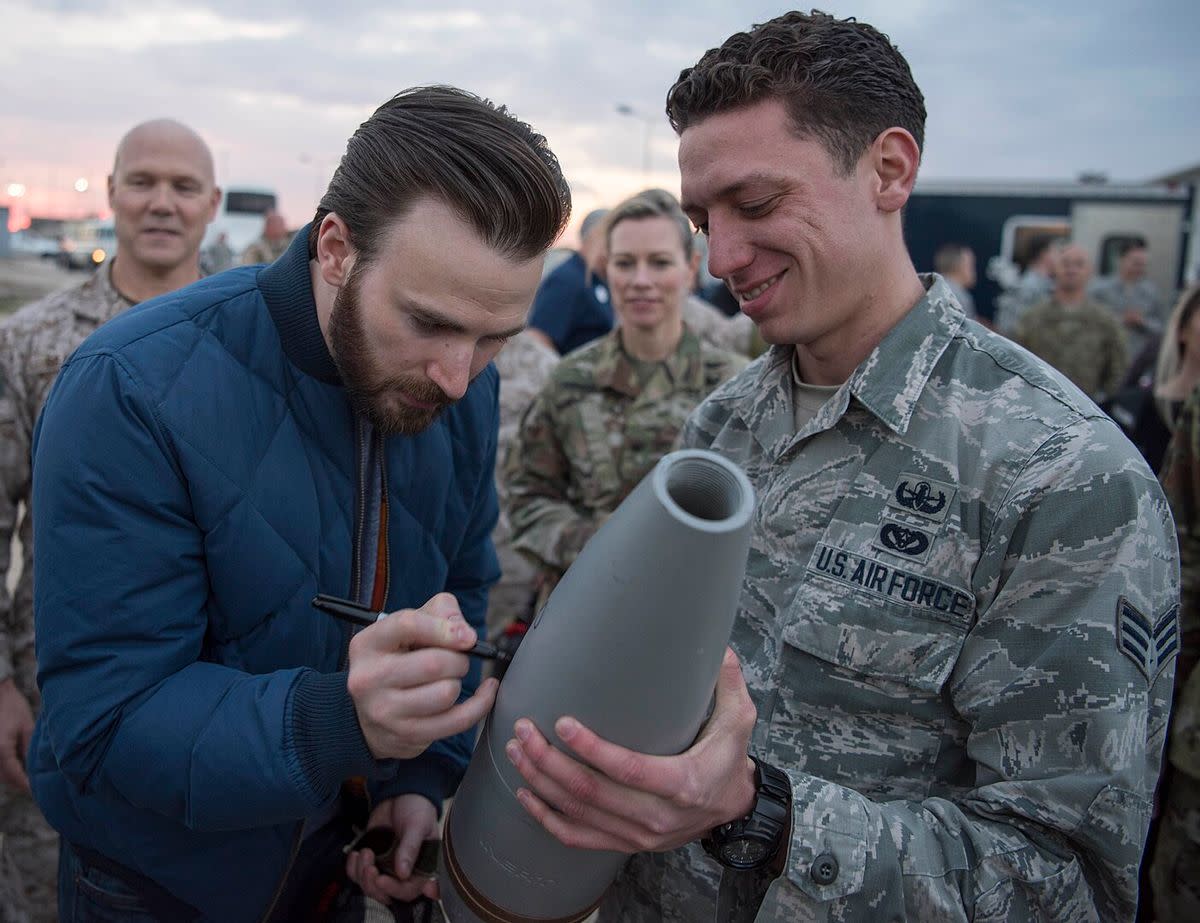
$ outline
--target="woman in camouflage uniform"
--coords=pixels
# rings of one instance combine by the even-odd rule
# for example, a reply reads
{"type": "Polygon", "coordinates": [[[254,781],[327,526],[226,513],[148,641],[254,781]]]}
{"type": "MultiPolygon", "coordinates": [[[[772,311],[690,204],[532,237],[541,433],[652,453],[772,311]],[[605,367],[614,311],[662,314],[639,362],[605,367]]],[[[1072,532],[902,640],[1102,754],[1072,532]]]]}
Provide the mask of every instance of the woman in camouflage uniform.
{"type": "Polygon", "coordinates": [[[1181,575],[1180,645],[1175,674],[1175,698],[1164,766],[1158,794],[1159,816],[1149,835],[1149,875],[1153,893],[1153,915],[1157,923],[1190,923],[1200,919],[1200,669],[1196,668],[1200,660],[1200,389],[1193,389],[1178,416],[1161,477],[1178,529],[1181,575]]]}
{"type": "Polygon", "coordinates": [[[610,213],[606,230],[608,283],[619,324],[610,334],[564,358],[527,411],[506,459],[505,474],[515,547],[542,568],[538,607],[599,526],[673,445],[685,419],[705,396],[744,366],[747,360],[703,343],[683,324],[682,313],[698,261],[688,220],[673,197],[658,191],[629,198],[610,213]]]}

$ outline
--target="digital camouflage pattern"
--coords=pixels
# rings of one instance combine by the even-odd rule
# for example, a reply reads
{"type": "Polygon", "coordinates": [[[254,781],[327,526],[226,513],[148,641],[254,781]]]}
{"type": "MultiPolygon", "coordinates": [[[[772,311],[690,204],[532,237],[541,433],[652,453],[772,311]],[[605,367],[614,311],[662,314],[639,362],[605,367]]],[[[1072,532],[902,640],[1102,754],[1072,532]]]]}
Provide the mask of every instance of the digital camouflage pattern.
{"type": "Polygon", "coordinates": [[[622,347],[620,328],[563,359],[529,409],[507,454],[504,475],[515,549],[537,561],[543,569],[543,599],[606,518],[665,454],[672,449],[683,422],[704,397],[746,365],[746,359],[708,346],[686,329],[674,354],[658,364],[643,385],[639,381],[638,369],[622,347]]]}
{"type": "Polygon", "coordinates": [[[1154,337],[1162,334],[1167,320],[1168,306],[1157,286],[1147,277],[1127,284],[1118,275],[1101,277],[1087,290],[1090,297],[1109,310],[1125,335],[1128,355],[1132,358],[1137,356],[1154,337]],[[1125,327],[1123,317],[1127,309],[1136,311],[1143,316],[1143,326],[1139,329],[1125,327]]]}
{"type": "Polygon", "coordinates": [[[749,317],[740,313],[731,317],[727,316],[714,306],[698,296],[690,295],[684,302],[682,317],[685,325],[702,341],[716,348],[749,357],[754,347],[754,336],[756,329],[749,317]]]}
{"type": "MultiPolygon", "coordinates": [[[[1181,622],[1182,644],[1177,675],[1180,688],[1200,659],[1200,389],[1193,392],[1180,411],[1162,468],[1162,483],[1176,522],[1181,566],[1181,622]]],[[[1200,778],[1200,760],[1191,769],[1192,774],[1200,778]]]]}
{"type": "Polygon", "coordinates": [[[1153,893],[1154,918],[1159,923],[1193,923],[1200,918],[1200,672],[1193,668],[1176,704],[1168,748],[1173,771],[1160,797],[1160,815],[1150,874],[1153,893]]]}
{"type": "Polygon", "coordinates": [[[1173,771],[1166,776],[1160,795],[1160,817],[1150,872],[1153,891],[1153,908],[1158,923],[1190,923],[1200,919],[1200,670],[1195,669],[1200,656],[1200,390],[1193,393],[1181,410],[1162,472],[1163,485],[1175,517],[1179,541],[1181,565],[1181,626],[1182,642],[1177,669],[1177,697],[1168,747],[1169,758],[1173,771]]]}
{"type": "MultiPolygon", "coordinates": [[[[82,284],[48,296],[26,306],[0,322],[0,576],[9,573],[11,538],[18,532],[22,550],[19,578],[11,598],[0,578],[0,681],[11,676],[36,713],[40,701],[35,681],[36,667],[33,644],[32,565],[32,521],[27,508],[31,486],[31,445],[33,429],[48,392],[63,362],[95,328],[132,304],[113,288],[110,277],[111,263],[102,266],[82,284]]],[[[0,831],[5,834],[6,850],[19,869],[35,922],[56,920],[57,835],[46,824],[32,798],[0,784],[0,831]]]]}
{"type": "Polygon", "coordinates": [[[501,566],[501,579],[490,590],[487,616],[488,635],[495,638],[512,619],[526,614],[533,601],[536,570],[530,562],[511,547],[511,532],[506,505],[506,482],[503,476],[503,467],[506,451],[515,439],[522,416],[544,384],[558,361],[558,355],[529,331],[524,331],[506,344],[493,361],[499,375],[499,425],[496,480],[501,512],[492,537],[501,566]]]}
{"type": "Polygon", "coordinates": [[[1014,287],[1006,290],[996,299],[994,323],[997,331],[1011,338],[1015,338],[1017,330],[1021,321],[1031,308],[1042,303],[1051,296],[1053,288],[1053,280],[1030,268],[1021,276],[1014,287]]]}
{"type": "Polygon", "coordinates": [[[274,242],[262,237],[250,243],[241,254],[240,261],[241,265],[251,265],[272,263],[282,255],[289,247],[292,239],[290,234],[274,242]]]}
{"type": "MultiPolygon", "coordinates": [[[[682,431],[683,446],[714,449],[743,467],[759,493],[747,573],[733,639],[758,715],[750,750],[788,773],[793,787],[793,824],[784,874],[772,882],[757,913],[758,921],[869,920],[1120,921],[1135,916],[1139,864],[1168,720],[1179,583],[1174,527],[1159,484],[1118,428],[1060,375],[964,316],[940,278],[925,277],[928,292],[800,431],[793,424],[792,348],[777,346],[704,402],[682,431]],[[1148,621],[1158,640],[1135,634],[1148,621]]],[[[631,860],[601,909],[604,923],[691,923],[716,917],[715,865],[692,843],[685,851],[631,860]]],[[[720,920],[755,919],[756,901],[746,898],[720,920]]]]}
{"type": "Polygon", "coordinates": [[[10,849],[8,838],[4,832],[0,832],[0,923],[30,923],[31,919],[27,907],[27,901],[19,873],[9,853],[10,849]]]}
{"type": "Polygon", "coordinates": [[[1099,401],[1115,392],[1121,383],[1128,365],[1128,358],[1123,331],[1108,310],[1088,300],[1068,308],[1051,299],[1031,309],[1019,322],[1016,338],[1018,342],[1062,373],[1094,400],[1099,401]]]}

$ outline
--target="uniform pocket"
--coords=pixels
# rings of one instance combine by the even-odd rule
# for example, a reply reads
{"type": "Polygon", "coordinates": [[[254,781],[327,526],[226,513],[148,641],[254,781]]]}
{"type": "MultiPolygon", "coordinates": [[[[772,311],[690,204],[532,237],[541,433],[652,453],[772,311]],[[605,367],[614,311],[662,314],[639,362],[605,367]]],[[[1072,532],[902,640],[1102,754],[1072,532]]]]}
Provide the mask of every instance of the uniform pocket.
{"type": "Polygon", "coordinates": [[[928,694],[937,693],[947,681],[960,652],[974,611],[974,600],[968,593],[938,578],[849,551],[819,544],[787,615],[782,639],[788,644],[890,690],[902,687],[928,694]]]}
{"type": "MultiPolygon", "coordinates": [[[[801,768],[822,779],[847,785],[874,799],[927,798],[939,756],[945,749],[961,746],[966,734],[942,692],[961,650],[966,632],[965,624],[916,614],[909,605],[887,599],[886,590],[894,574],[889,564],[864,563],[863,578],[883,585],[883,592],[872,592],[807,573],[786,612],[782,629],[781,672],[771,726],[772,751],[804,754],[801,768]]],[[[871,560],[850,555],[843,563],[842,574],[852,581],[858,563],[871,560]]],[[[896,587],[913,575],[902,572],[896,587]]],[[[909,593],[919,596],[923,588],[917,585],[909,593]]],[[[925,588],[927,597],[938,589],[925,588]]]]}

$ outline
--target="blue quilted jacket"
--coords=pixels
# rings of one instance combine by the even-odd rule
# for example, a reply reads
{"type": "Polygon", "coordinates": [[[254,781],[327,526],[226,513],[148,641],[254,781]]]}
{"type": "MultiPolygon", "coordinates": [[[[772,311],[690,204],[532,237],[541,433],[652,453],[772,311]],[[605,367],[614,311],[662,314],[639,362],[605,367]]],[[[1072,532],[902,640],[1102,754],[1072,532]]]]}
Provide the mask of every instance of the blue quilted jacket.
{"type": "MultiPolygon", "coordinates": [[[[368,599],[375,567],[382,489],[387,493],[387,609],[417,606],[444,589],[455,594],[468,621],[482,627],[488,587],[499,575],[490,535],[497,513],[493,473],[498,413],[496,373],[491,366],[473,382],[466,396],[419,436],[381,439],[351,409],[318,328],[303,230],[288,253],[267,268],[239,268],[143,304],[97,330],[67,362],[48,399],[34,442],[35,615],[42,711],[30,752],[30,776],[37,802],[68,843],[123,865],[215,921],[258,920],[268,913],[305,831],[305,821],[326,815],[343,779],[365,774],[376,798],[420,791],[437,803],[457,785],[470,754],[471,734],[443,740],[412,761],[374,761],[365,745],[345,683],[349,628],[309,607],[317,591],[368,599]]],[[[475,665],[463,685],[473,691],[479,672],[475,665]]]]}

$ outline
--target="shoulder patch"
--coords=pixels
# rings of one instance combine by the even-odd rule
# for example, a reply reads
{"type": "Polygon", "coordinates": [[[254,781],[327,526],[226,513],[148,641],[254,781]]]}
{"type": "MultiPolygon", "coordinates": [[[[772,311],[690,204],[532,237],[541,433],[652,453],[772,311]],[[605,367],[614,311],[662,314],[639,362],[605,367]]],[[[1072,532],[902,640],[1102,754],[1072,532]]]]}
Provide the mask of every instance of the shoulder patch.
{"type": "Polygon", "coordinates": [[[1143,674],[1149,683],[1153,684],[1163,669],[1177,653],[1179,644],[1178,605],[1174,606],[1164,615],[1153,623],[1124,597],[1120,597],[1117,606],[1117,644],[1120,651],[1128,657],[1143,674]]]}

